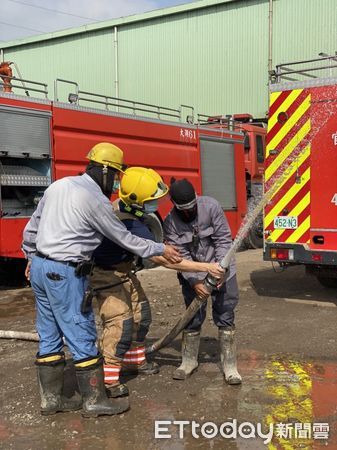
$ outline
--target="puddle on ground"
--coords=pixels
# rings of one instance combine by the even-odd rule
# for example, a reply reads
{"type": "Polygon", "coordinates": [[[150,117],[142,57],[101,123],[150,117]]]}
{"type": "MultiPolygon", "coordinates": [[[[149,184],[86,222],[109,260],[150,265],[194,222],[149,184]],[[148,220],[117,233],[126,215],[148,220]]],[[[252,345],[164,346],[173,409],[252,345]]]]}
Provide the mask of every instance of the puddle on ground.
{"type": "MultiPolygon", "coordinates": [[[[28,394],[32,410],[27,409],[24,396],[22,410],[11,413],[4,407],[5,414],[0,422],[0,448],[9,448],[61,450],[102,448],[122,450],[133,448],[180,450],[198,449],[255,450],[263,449],[274,450],[319,449],[335,450],[337,446],[337,363],[329,360],[300,360],[287,355],[268,355],[255,351],[240,352],[239,368],[243,378],[242,386],[231,387],[226,385],[216,363],[202,362],[197,373],[186,382],[173,382],[170,375],[175,366],[163,364],[161,374],[148,377],[140,377],[128,381],[131,392],[131,410],[121,416],[86,420],[77,413],[60,414],[47,418],[41,417],[37,410],[37,390],[28,394]],[[197,431],[199,438],[192,436],[192,420],[201,425],[211,421],[219,428],[225,421],[232,425],[232,436],[226,427],[226,438],[219,434],[210,439],[201,434],[200,427],[197,431]],[[155,439],[155,420],[171,421],[167,431],[171,438],[155,439]],[[183,440],[179,436],[179,427],[173,421],[189,421],[184,427],[183,440]],[[271,428],[270,442],[258,434],[258,423],[264,434],[271,428]]],[[[19,401],[10,396],[9,403],[19,401]]]]}

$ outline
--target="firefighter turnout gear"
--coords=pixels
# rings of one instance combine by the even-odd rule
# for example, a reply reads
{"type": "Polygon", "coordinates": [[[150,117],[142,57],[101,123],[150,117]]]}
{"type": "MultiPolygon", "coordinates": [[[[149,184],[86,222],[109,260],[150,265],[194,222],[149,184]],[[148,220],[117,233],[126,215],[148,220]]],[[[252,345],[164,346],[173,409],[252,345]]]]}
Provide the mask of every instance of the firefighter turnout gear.
{"type": "Polygon", "coordinates": [[[145,340],[141,342],[134,342],[130,349],[125,355],[123,360],[122,373],[125,374],[134,374],[132,373],[147,375],[157,374],[160,370],[158,364],[152,361],[151,362],[146,360],[145,351],[145,340]]]}
{"type": "Polygon", "coordinates": [[[123,164],[123,152],[120,148],[115,145],[110,143],[103,142],[95,145],[89,152],[86,157],[89,160],[108,167],[113,168],[121,172],[124,172],[127,166],[123,164]]]}
{"type": "Polygon", "coordinates": [[[80,392],[83,400],[82,413],[83,417],[97,417],[103,415],[113,415],[120,414],[128,410],[130,405],[128,399],[108,399],[104,383],[103,362],[101,357],[97,357],[75,362],[76,374],[80,392]]]}
{"type": "Polygon", "coordinates": [[[119,198],[123,201],[124,204],[137,206],[143,208],[145,203],[150,201],[157,200],[165,196],[168,191],[168,187],[163,181],[160,175],[152,169],[140,167],[131,167],[126,170],[121,182],[119,194],[119,198]]]}
{"type": "Polygon", "coordinates": [[[198,367],[198,358],[200,339],[200,331],[188,331],[184,330],[182,340],[182,350],[181,348],[182,360],[181,365],[177,368],[173,374],[173,379],[180,380],[184,380],[189,377],[192,373],[196,371],[198,367]]]}
{"type": "Polygon", "coordinates": [[[74,411],[82,408],[82,400],[76,397],[70,398],[63,396],[64,374],[64,370],[65,362],[64,353],[56,353],[42,356],[38,354],[36,358],[37,374],[41,400],[41,415],[50,415],[64,411],[74,411]]]}
{"type": "MultiPolygon", "coordinates": [[[[100,342],[100,348],[104,358],[104,379],[106,387],[111,391],[109,396],[123,395],[127,394],[125,385],[120,385],[119,379],[121,371],[136,373],[141,372],[146,374],[149,369],[145,356],[145,349],[144,342],[151,323],[151,312],[149,303],[145,293],[136,275],[131,272],[132,261],[119,263],[108,271],[106,266],[102,268],[96,267],[91,281],[93,286],[103,285],[108,273],[110,282],[114,284],[123,281],[127,281],[105,291],[98,291],[96,295],[99,311],[103,326],[103,331],[100,342]]],[[[152,367],[151,373],[156,373],[158,369],[154,372],[152,367]]]]}
{"type": "MultiPolygon", "coordinates": [[[[125,393],[126,387],[120,384],[119,378],[121,373],[138,373],[149,374],[156,373],[160,370],[155,363],[146,362],[145,353],[145,339],[152,321],[149,301],[137,277],[132,271],[134,255],[108,239],[104,239],[102,243],[94,253],[96,267],[92,279],[92,287],[106,284],[107,280],[112,284],[118,284],[108,290],[98,291],[96,295],[103,326],[103,331],[100,346],[104,359],[105,386],[109,389],[111,396],[117,396],[119,392],[125,393]]],[[[117,215],[131,232],[140,237],[151,239],[155,239],[145,221],[146,214],[134,205],[127,205],[120,199],[113,204],[117,215]]],[[[135,186],[134,181],[137,181],[137,188],[135,194],[140,202],[157,186],[160,176],[150,169],[138,170],[133,172],[131,167],[121,181],[127,176],[131,177],[130,189],[135,186]],[[152,184],[151,191],[145,193],[138,181],[147,178],[152,182],[155,177],[156,183],[152,184]]],[[[125,190],[126,197],[131,193],[125,190]]]]}

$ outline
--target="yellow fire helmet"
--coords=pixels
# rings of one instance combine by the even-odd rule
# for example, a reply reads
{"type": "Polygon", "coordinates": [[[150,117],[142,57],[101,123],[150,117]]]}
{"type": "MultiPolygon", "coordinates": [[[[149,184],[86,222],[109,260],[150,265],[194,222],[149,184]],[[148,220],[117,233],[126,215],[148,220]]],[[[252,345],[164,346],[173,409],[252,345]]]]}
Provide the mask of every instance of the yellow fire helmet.
{"type": "Polygon", "coordinates": [[[86,158],[97,163],[116,169],[121,172],[125,173],[127,166],[123,164],[123,152],[120,148],[113,144],[104,142],[102,142],[95,145],[89,152],[86,158]]]}
{"type": "Polygon", "coordinates": [[[155,200],[165,196],[168,192],[168,187],[163,181],[160,175],[155,171],[153,169],[141,167],[130,167],[125,172],[120,184],[119,197],[126,205],[135,205],[141,207],[143,207],[145,201],[155,200]]]}

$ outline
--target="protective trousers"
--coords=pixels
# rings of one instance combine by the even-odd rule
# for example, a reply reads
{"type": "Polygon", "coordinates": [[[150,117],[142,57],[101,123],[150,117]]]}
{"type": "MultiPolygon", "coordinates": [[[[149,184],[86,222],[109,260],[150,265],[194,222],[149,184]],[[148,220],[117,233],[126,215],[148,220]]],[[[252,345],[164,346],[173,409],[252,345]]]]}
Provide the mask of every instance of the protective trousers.
{"type": "Polygon", "coordinates": [[[107,290],[98,292],[96,296],[103,327],[103,332],[100,341],[100,348],[104,358],[105,384],[114,384],[118,382],[120,371],[122,366],[141,366],[145,361],[145,353],[144,342],[151,323],[151,312],[149,303],[144,291],[139,281],[135,275],[131,273],[131,263],[121,263],[112,271],[108,271],[96,268],[91,280],[91,284],[93,288],[109,284],[116,284],[122,281],[127,281],[107,290]]]}
{"type": "MultiPolygon", "coordinates": [[[[214,290],[211,295],[212,301],[212,310],[213,320],[216,326],[219,327],[229,328],[234,326],[235,308],[238,303],[239,297],[236,275],[227,280],[219,290],[214,290]]],[[[182,276],[181,274],[177,274],[182,288],[182,292],[186,307],[189,306],[196,296],[194,289],[190,285],[182,276]]],[[[202,325],[206,317],[206,303],[198,312],[185,329],[189,331],[200,331],[202,325]]]]}

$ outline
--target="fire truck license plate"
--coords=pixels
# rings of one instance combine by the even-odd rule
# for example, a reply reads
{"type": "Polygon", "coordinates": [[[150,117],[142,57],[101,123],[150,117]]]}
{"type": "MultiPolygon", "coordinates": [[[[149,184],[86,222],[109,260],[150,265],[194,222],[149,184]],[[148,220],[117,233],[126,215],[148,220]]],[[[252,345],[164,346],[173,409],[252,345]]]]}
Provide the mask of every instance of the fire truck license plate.
{"type": "Polygon", "coordinates": [[[293,216],[278,216],[274,218],[274,229],[294,229],[298,228],[298,218],[293,216]]]}

